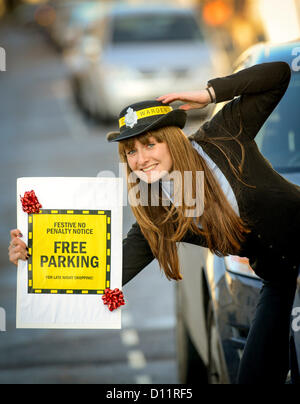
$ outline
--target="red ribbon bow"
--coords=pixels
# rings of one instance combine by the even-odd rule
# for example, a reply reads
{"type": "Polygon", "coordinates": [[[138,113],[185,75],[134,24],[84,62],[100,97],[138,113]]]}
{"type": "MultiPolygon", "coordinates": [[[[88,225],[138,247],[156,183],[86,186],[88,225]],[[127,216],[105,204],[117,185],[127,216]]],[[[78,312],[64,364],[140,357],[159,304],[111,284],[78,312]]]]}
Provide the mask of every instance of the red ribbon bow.
{"type": "Polygon", "coordinates": [[[113,290],[110,289],[110,288],[106,288],[108,289],[105,289],[105,293],[102,297],[103,301],[105,305],[108,305],[109,310],[112,311],[123,305],[125,305],[123,292],[121,291],[117,288],[113,290]]]}
{"type": "Polygon", "coordinates": [[[24,212],[30,214],[35,213],[39,213],[42,206],[39,202],[36,196],[34,191],[33,190],[31,191],[25,192],[23,199],[20,195],[21,204],[22,202],[22,207],[24,212]]]}

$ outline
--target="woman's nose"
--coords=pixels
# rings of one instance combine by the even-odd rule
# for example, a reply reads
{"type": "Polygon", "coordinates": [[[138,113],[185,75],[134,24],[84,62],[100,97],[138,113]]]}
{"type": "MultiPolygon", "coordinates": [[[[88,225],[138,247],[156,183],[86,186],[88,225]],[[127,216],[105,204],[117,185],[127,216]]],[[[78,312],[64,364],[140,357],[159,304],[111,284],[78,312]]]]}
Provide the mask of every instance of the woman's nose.
{"type": "Polygon", "coordinates": [[[149,160],[149,158],[147,154],[148,153],[143,150],[141,150],[140,152],[139,150],[138,157],[138,166],[140,167],[144,167],[149,160]]]}

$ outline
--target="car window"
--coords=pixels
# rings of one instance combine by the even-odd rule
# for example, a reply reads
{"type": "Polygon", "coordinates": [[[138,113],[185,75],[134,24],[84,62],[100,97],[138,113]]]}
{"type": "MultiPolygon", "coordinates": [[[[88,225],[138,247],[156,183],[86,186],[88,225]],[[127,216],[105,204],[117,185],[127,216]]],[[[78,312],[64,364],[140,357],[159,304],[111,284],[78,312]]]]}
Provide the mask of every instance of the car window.
{"type": "Polygon", "coordinates": [[[299,112],[300,90],[300,73],[293,73],[290,84],[283,98],[256,136],[255,140],[261,152],[271,163],[275,170],[284,173],[300,171],[300,127],[299,112]]]}
{"type": "Polygon", "coordinates": [[[74,8],[72,14],[70,18],[75,24],[82,25],[86,25],[101,18],[104,14],[104,8],[101,4],[95,3],[84,3],[79,5],[79,6],[74,8]]]}
{"type": "Polygon", "coordinates": [[[193,16],[184,15],[156,14],[146,14],[148,15],[138,14],[140,15],[128,16],[119,16],[114,18],[113,25],[113,29],[112,40],[114,44],[133,42],[167,41],[172,41],[187,40],[191,41],[196,40],[203,40],[203,36],[197,23],[193,16]]]}

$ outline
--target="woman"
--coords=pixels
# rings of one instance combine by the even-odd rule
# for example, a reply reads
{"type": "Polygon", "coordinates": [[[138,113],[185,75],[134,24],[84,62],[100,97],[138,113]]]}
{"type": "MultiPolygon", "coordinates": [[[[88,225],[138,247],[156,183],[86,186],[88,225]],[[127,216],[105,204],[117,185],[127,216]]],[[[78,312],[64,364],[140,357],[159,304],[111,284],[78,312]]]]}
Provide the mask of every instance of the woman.
{"type": "MultiPolygon", "coordinates": [[[[241,363],[237,382],[241,384],[284,383],[289,368],[289,338],[290,318],[296,287],[296,282],[300,258],[296,251],[299,223],[300,192],[298,188],[281,177],[259,152],[254,140],[257,133],[283,96],[289,84],[291,73],[289,66],[284,61],[257,65],[226,77],[209,80],[207,89],[193,92],[168,94],[157,99],[132,105],[121,112],[119,121],[120,131],[108,134],[108,141],[118,141],[121,161],[127,165],[129,195],[133,196],[131,206],[137,220],[123,242],[123,279],[124,285],[135,276],[156,257],[168,279],[182,280],[178,260],[176,242],[183,241],[207,247],[213,252],[221,256],[232,254],[248,257],[255,272],[264,282],[256,312],[241,363]],[[188,139],[182,131],[186,120],[185,110],[204,107],[211,102],[231,101],[217,114],[188,139]],[[195,215],[189,215],[190,204],[186,204],[186,192],[193,198],[197,192],[196,172],[204,172],[204,210],[194,210],[195,215]],[[185,183],[184,172],[192,172],[193,180],[188,190],[178,181],[165,182],[165,178],[174,172],[185,183]],[[154,196],[155,203],[151,200],[149,190],[155,184],[159,184],[158,191],[154,196]],[[186,102],[177,110],[172,110],[169,104],[175,101],[186,102]],[[134,203],[144,192],[146,203],[134,203]]],[[[18,237],[18,230],[13,230],[9,250],[10,260],[16,264],[18,259],[26,259],[26,246],[18,237]]]]}

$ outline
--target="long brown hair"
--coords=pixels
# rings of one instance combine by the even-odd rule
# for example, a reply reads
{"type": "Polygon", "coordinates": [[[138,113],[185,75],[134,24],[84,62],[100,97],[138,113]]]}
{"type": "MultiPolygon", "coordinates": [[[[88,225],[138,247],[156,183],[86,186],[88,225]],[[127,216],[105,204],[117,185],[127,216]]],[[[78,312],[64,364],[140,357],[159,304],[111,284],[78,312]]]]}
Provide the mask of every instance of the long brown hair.
{"type": "MultiPolygon", "coordinates": [[[[127,162],[126,151],[132,149],[137,138],[144,145],[150,143],[149,137],[154,137],[158,143],[166,142],[173,162],[172,169],[181,173],[182,178],[184,178],[184,172],[188,171],[192,172],[193,179],[192,184],[192,194],[196,196],[196,183],[195,172],[204,171],[204,210],[201,216],[195,218],[186,216],[187,210],[192,207],[186,205],[183,197],[181,206],[165,206],[161,203],[157,206],[151,206],[151,200],[147,205],[130,206],[143,234],[147,240],[152,251],[168,279],[181,280],[180,270],[176,242],[180,242],[189,230],[194,234],[204,236],[209,250],[219,256],[225,256],[229,254],[237,255],[245,238],[245,234],[250,232],[246,224],[234,211],[224,194],[220,186],[204,160],[192,146],[189,140],[180,128],[169,126],[153,131],[119,142],[119,154],[122,162],[127,162]]],[[[137,179],[137,182],[141,187],[146,186],[149,192],[151,185],[137,179]]],[[[136,183],[128,182],[128,191],[136,187],[136,183]]],[[[127,163],[127,175],[132,175],[132,171],[127,163]]],[[[161,194],[158,199],[162,202],[163,198],[161,194]]],[[[227,157],[229,164],[233,166],[227,157]]]]}

